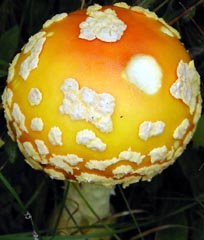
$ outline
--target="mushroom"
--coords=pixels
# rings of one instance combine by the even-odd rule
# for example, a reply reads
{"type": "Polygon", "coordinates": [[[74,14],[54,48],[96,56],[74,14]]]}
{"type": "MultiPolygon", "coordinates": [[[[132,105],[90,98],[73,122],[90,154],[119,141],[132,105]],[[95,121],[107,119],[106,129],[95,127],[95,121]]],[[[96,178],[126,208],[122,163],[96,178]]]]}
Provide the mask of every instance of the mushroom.
{"type": "Polygon", "coordinates": [[[186,147],[195,131],[201,112],[200,77],[188,52],[180,41],[180,34],[154,13],[137,6],[131,7],[124,3],[118,3],[113,6],[101,6],[96,4],[85,9],[68,14],[64,13],[56,15],[45,23],[40,31],[31,37],[14,59],[9,68],[7,85],[2,96],[9,136],[14,140],[25,157],[25,161],[35,169],[45,171],[52,179],[67,180],[80,183],[81,189],[86,189],[86,193],[90,200],[93,192],[87,193],[88,189],[92,189],[100,186],[100,198],[94,195],[92,204],[93,208],[97,198],[97,205],[100,199],[104,202],[103,195],[109,213],[109,193],[116,184],[121,184],[125,187],[141,180],[150,180],[169,166],[180,156],[186,147]]]}

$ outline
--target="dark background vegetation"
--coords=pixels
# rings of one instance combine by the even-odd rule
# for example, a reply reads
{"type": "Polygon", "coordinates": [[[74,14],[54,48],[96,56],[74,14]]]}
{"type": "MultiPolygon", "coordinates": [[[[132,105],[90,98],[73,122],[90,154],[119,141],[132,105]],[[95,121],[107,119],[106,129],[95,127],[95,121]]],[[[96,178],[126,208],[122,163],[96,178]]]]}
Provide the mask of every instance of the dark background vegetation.
{"type": "MultiPolygon", "coordinates": [[[[111,239],[132,240],[136,239],[147,240],[204,240],[204,121],[202,117],[195,136],[182,156],[170,167],[150,182],[141,182],[122,189],[119,185],[116,189],[116,195],[112,196],[111,201],[115,208],[115,216],[116,222],[111,226],[117,236],[111,239]]],[[[15,143],[12,142],[8,136],[1,106],[0,111],[0,136],[2,140],[0,151],[0,239],[4,240],[9,239],[36,239],[33,230],[37,231],[40,239],[65,239],[61,237],[55,237],[55,231],[49,227],[49,220],[53,210],[63,197],[64,186],[62,182],[52,180],[43,173],[35,171],[26,164],[15,143]],[[26,219],[24,215],[26,209],[31,213],[33,219],[26,219]]],[[[57,13],[70,12],[97,2],[102,5],[118,2],[111,0],[90,0],[86,1],[74,0],[0,0],[0,93],[1,95],[5,86],[8,66],[12,59],[31,35],[37,32],[45,21],[57,13]]],[[[155,11],[160,16],[180,31],[183,42],[194,59],[197,69],[201,75],[203,96],[204,58],[204,1],[189,0],[175,1],[158,0],[154,1],[148,0],[126,0],[129,5],[140,5],[155,11]]],[[[66,239],[82,239],[79,237],[67,236],[66,239]]]]}

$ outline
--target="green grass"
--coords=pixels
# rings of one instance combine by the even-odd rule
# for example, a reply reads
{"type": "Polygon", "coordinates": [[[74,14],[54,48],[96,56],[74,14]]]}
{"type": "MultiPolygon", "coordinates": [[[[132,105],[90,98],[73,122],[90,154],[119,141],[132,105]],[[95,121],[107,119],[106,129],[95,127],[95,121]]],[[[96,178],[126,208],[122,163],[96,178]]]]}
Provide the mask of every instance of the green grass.
{"type": "MultiPolygon", "coordinates": [[[[63,201],[68,191],[68,182],[65,188],[62,182],[52,180],[43,173],[34,171],[25,162],[15,143],[13,143],[7,135],[6,126],[1,107],[0,124],[0,228],[0,240],[36,240],[40,239],[44,240],[79,239],[98,239],[105,236],[112,236],[112,239],[123,240],[204,240],[204,141],[204,127],[202,119],[194,138],[177,162],[151,181],[134,184],[123,190],[120,185],[116,187],[116,194],[111,197],[111,202],[114,206],[115,211],[111,218],[111,224],[100,223],[90,227],[97,230],[93,233],[86,236],[75,235],[63,237],[57,236],[56,225],[51,227],[50,221],[53,211],[60,203],[63,208],[63,201]],[[31,214],[26,219],[26,212],[31,214]]],[[[5,85],[9,63],[30,36],[40,29],[45,20],[60,12],[70,12],[93,3],[110,4],[117,2],[112,0],[97,1],[61,0],[1,0],[0,5],[0,92],[1,94],[5,85]]],[[[202,81],[202,96],[203,92],[204,62],[204,24],[203,20],[204,10],[204,1],[188,0],[183,1],[149,0],[130,0],[126,3],[133,5],[140,5],[153,10],[180,31],[184,43],[194,60],[202,81]]],[[[89,227],[87,226],[76,226],[76,232],[89,227]]]]}

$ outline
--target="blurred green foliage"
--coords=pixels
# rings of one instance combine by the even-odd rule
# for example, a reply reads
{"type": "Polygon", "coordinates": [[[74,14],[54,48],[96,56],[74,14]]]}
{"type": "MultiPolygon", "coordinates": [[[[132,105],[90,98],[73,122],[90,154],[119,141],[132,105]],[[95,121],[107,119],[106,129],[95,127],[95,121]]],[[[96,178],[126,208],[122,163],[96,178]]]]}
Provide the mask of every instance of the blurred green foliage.
{"type": "MultiPolygon", "coordinates": [[[[123,190],[118,185],[115,195],[110,199],[115,208],[116,223],[112,227],[120,240],[136,239],[147,240],[204,240],[204,123],[203,116],[193,140],[188,146],[185,152],[174,165],[151,181],[134,184],[123,190]]],[[[33,171],[24,161],[23,157],[13,142],[8,137],[2,108],[1,107],[0,124],[0,134],[2,141],[0,152],[0,239],[4,240],[17,239],[22,240],[29,239],[35,239],[33,235],[33,227],[39,233],[39,239],[83,239],[75,236],[65,237],[54,237],[50,236],[49,220],[55,207],[63,200],[63,183],[49,179],[44,173],[33,171]],[[23,215],[27,209],[32,215],[32,222],[23,215]]],[[[58,12],[70,12],[97,2],[102,5],[118,2],[113,0],[89,0],[85,1],[75,0],[1,0],[0,6],[0,94],[4,90],[8,67],[12,59],[31,35],[38,31],[46,20],[58,12]]],[[[154,11],[180,31],[184,43],[193,58],[201,77],[203,90],[204,64],[204,1],[186,0],[180,1],[168,0],[126,0],[129,5],[140,5],[154,11]]],[[[99,239],[101,233],[97,233],[99,239]]]]}

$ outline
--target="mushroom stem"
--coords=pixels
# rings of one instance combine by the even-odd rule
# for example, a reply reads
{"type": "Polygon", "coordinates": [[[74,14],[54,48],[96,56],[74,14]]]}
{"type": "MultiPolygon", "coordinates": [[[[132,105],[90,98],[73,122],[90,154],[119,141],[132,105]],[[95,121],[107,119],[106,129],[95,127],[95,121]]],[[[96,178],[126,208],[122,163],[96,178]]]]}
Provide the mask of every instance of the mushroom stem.
{"type": "MultiPolygon", "coordinates": [[[[86,183],[69,183],[69,189],[62,214],[57,228],[61,235],[65,235],[73,233],[79,232],[79,234],[92,233],[95,231],[100,231],[100,228],[97,227],[97,230],[91,227],[91,225],[98,224],[109,216],[111,213],[110,196],[114,191],[113,187],[108,187],[96,184],[86,183]]],[[[103,222],[104,227],[101,228],[106,228],[106,224],[103,222]]],[[[102,239],[108,239],[107,237],[102,239]]]]}

